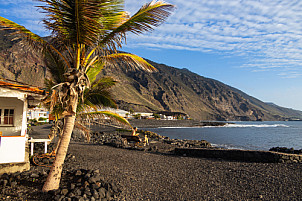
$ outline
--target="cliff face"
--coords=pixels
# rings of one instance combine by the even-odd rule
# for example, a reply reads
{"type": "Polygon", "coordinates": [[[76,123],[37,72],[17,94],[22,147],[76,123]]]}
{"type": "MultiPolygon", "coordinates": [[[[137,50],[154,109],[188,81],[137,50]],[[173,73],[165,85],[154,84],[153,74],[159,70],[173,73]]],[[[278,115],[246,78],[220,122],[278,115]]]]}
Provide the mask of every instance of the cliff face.
{"type": "Polygon", "coordinates": [[[113,92],[121,108],[127,109],[131,108],[137,111],[143,111],[150,112],[160,110],[164,110],[178,112],[183,112],[189,114],[193,119],[210,120],[283,120],[288,117],[285,113],[281,114],[270,113],[254,104],[248,99],[244,98],[243,95],[237,92],[230,87],[218,81],[200,76],[185,69],[179,69],[148,61],[159,70],[153,74],[140,71],[130,71],[124,68],[113,67],[104,69],[103,75],[109,75],[115,77],[119,82],[113,90],[113,92]]]}
{"type": "Polygon", "coordinates": [[[11,36],[7,36],[6,32],[0,31],[0,77],[15,80],[37,86],[43,86],[44,82],[44,78],[46,75],[46,70],[43,64],[41,55],[37,53],[31,48],[19,41],[11,41],[12,37],[11,36]]]}
{"type": "MultiPolygon", "coordinates": [[[[285,120],[293,117],[302,118],[302,112],[264,103],[236,89],[215,80],[206,78],[193,73],[186,69],[179,69],[148,61],[159,70],[157,72],[149,73],[138,70],[134,71],[129,70],[125,65],[107,67],[102,71],[102,76],[112,76],[119,82],[112,90],[115,97],[120,108],[140,112],[169,111],[187,113],[191,118],[203,120],[285,120]]],[[[0,76],[4,78],[16,80],[37,86],[43,86],[45,76],[49,76],[44,66],[41,55],[37,53],[29,47],[18,42],[11,42],[9,37],[0,32],[0,76]]]]}

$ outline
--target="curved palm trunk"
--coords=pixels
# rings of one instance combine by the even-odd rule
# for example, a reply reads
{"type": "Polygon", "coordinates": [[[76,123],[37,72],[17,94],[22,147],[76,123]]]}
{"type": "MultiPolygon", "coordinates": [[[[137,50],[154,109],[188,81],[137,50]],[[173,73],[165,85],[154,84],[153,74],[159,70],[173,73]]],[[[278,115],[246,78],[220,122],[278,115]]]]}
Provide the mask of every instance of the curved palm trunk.
{"type": "Polygon", "coordinates": [[[46,181],[44,185],[42,190],[43,192],[47,192],[51,190],[55,190],[59,188],[60,181],[61,179],[61,175],[65,158],[67,153],[68,148],[71,136],[74,127],[75,119],[75,114],[71,115],[65,116],[64,121],[63,133],[61,139],[56,155],[54,162],[46,181]]]}

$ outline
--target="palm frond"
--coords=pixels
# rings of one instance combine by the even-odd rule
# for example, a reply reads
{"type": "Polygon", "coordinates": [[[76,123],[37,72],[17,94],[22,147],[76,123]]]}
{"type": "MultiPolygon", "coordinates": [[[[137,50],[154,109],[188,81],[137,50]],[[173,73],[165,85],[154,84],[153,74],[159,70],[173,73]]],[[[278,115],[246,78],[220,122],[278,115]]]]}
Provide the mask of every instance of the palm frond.
{"type": "Polygon", "coordinates": [[[74,127],[79,130],[83,132],[84,133],[86,138],[89,143],[90,139],[90,129],[85,126],[78,121],[76,121],[74,127]]]}
{"type": "Polygon", "coordinates": [[[25,28],[25,27],[18,24],[5,18],[0,16],[0,30],[11,30],[15,31],[10,34],[15,35],[16,38],[20,38],[24,39],[37,49],[43,47],[47,43],[44,39],[25,28]],[[38,46],[40,47],[37,47],[38,46]]]}
{"type": "Polygon", "coordinates": [[[15,31],[10,34],[14,35],[17,39],[22,39],[28,43],[33,48],[38,51],[45,51],[43,50],[49,51],[53,51],[60,56],[62,60],[64,60],[67,66],[70,67],[69,64],[64,56],[56,48],[41,37],[27,29],[25,27],[18,24],[5,18],[0,16],[0,30],[11,30],[15,31]]]}
{"type": "MultiPolygon", "coordinates": [[[[101,93],[91,93],[86,97],[87,101],[93,105],[93,106],[97,106],[98,108],[107,107],[116,108],[117,106],[115,102],[111,96],[111,94],[109,93],[103,92],[101,93]]],[[[86,105],[86,102],[85,103],[86,105]]]]}
{"type": "Polygon", "coordinates": [[[105,34],[108,30],[109,26],[112,26],[112,24],[117,24],[121,14],[120,14],[123,8],[123,1],[121,0],[108,1],[102,0],[64,0],[66,1],[58,0],[38,0],[45,3],[48,5],[42,6],[38,6],[41,8],[47,13],[47,17],[43,21],[47,28],[52,31],[52,34],[62,40],[67,41],[71,44],[77,45],[79,44],[92,45],[98,40],[99,36],[105,34]]]}
{"type": "Polygon", "coordinates": [[[104,63],[99,62],[95,64],[89,68],[88,69],[86,73],[91,83],[93,83],[96,79],[97,75],[100,73],[104,66],[104,63]]]}
{"type": "Polygon", "coordinates": [[[128,53],[114,53],[116,54],[112,54],[105,56],[103,56],[102,59],[108,63],[115,65],[119,63],[120,62],[126,63],[128,66],[129,67],[136,69],[142,69],[150,72],[155,71],[157,71],[157,69],[147,62],[147,61],[140,57],[136,55],[128,53]]]}
{"type": "Polygon", "coordinates": [[[45,52],[44,56],[44,60],[46,67],[49,71],[55,84],[61,83],[65,81],[64,74],[67,70],[67,67],[64,61],[62,61],[61,57],[53,52],[51,51],[47,51],[49,52],[45,52]]]}
{"type": "Polygon", "coordinates": [[[88,112],[92,110],[95,111],[97,111],[98,107],[99,109],[98,105],[93,104],[87,97],[87,95],[84,95],[84,100],[82,101],[83,100],[79,100],[79,103],[77,107],[77,112],[81,113],[82,112],[88,112]]]}
{"type": "Polygon", "coordinates": [[[162,1],[153,1],[149,3],[142,6],[140,10],[131,17],[127,19],[115,29],[103,38],[99,43],[99,47],[103,47],[105,46],[112,50],[116,50],[117,46],[118,48],[122,47],[122,43],[125,41],[126,33],[129,31],[133,33],[138,34],[148,31],[152,31],[156,27],[166,20],[166,18],[170,15],[174,8],[174,5],[166,3],[162,1]]]}
{"type": "Polygon", "coordinates": [[[82,113],[78,114],[79,117],[84,118],[100,118],[109,117],[109,118],[114,120],[118,122],[131,127],[132,128],[131,124],[124,118],[118,114],[110,111],[98,111],[94,112],[82,113]]]}
{"type": "Polygon", "coordinates": [[[96,89],[98,90],[102,90],[106,89],[107,90],[109,89],[117,83],[117,81],[112,78],[107,76],[108,77],[103,77],[98,80],[95,81],[92,85],[92,90],[96,89]]]}

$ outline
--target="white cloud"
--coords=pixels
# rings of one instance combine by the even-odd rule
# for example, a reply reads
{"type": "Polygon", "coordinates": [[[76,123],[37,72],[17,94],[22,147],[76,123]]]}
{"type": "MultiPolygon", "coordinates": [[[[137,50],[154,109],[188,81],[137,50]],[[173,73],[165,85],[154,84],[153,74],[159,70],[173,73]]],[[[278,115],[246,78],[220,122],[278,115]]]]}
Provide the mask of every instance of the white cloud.
{"type": "Polygon", "coordinates": [[[43,5],[43,3],[37,1],[29,0],[6,0],[0,2],[0,10],[1,16],[2,16],[8,19],[16,22],[24,26],[30,30],[38,34],[40,34],[44,36],[49,34],[42,25],[41,20],[44,18],[45,14],[39,12],[39,8],[36,6],[41,5],[43,5]]]}
{"type": "MultiPolygon", "coordinates": [[[[297,76],[301,76],[302,70],[302,0],[260,0],[262,1],[251,0],[167,0],[178,8],[174,12],[168,19],[167,22],[150,33],[144,35],[138,36],[132,34],[128,35],[127,42],[127,46],[134,47],[174,49],[207,52],[211,51],[218,54],[242,56],[248,58],[248,62],[241,67],[250,68],[254,71],[266,69],[283,69],[295,71],[297,76]]],[[[37,22],[45,15],[39,13],[35,6],[40,3],[30,0],[6,0],[0,2],[0,14],[8,18],[19,19],[21,24],[30,29],[40,34],[45,35],[44,29],[42,24],[37,22]]],[[[138,1],[136,0],[126,0],[126,10],[133,14],[144,4],[151,1],[147,0],[138,1]]]]}
{"type": "MultiPolygon", "coordinates": [[[[302,22],[302,2],[299,0],[264,0],[260,1],[250,0],[210,0],[171,0],[170,3],[175,4],[177,9],[164,25],[156,29],[153,33],[142,36],[137,36],[129,35],[128,46],[152,47],[156,47],[172,49],[180,49],[196,51],[210,51],[218,53],[225,53],[233,55],[242,55],[248,57],[250,62],[246,63],[243,67],[257,68],[276,69],[298,69],[300,73],[293,73],[290,77],[301,76],[302,72],[302,22]]],[[[134,10],[139,8],[136,0],[128,0],[126,3],[126,9],[134,10]]]]}
{"type": "Polygon", "coordinates": [[[15,5],[20,4],[18,5],[23,4],[33,4],[33,0],[4,0],[0,2],[0,5],[7,5],[11,4],[15,5]]]}

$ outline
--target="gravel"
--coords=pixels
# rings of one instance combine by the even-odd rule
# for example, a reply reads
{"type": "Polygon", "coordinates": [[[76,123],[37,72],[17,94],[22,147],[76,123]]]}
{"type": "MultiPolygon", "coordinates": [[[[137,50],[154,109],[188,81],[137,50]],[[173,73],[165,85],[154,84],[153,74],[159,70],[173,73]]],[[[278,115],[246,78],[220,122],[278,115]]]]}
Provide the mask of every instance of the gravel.
{"type": "Polygon", "coordinates": [[[270,163],[252,163],[233,161],[176,156],[169,150],[177,145],[162,143],[151,143],[147,149],[132,149],[118,148],[105,145],[80,142],[70,142],[68,158],[64,165],[64,172],[61,187],[58,191],[46,194],[41,192],[42,186],[45,181],[49,168],[32,166],[31,171],[9,175],[0,176],[0,200],[112,200],[204,200],[302,200],[302,164],[270,163]],[[89,189],[77,188],[84,184],[69,178],[82,175],[87,178],[87,172],[92,178],[99,174],[98,180],[90,179],[89,189]],[[81,190],[81,197],[72,198],[72,194],[79,194],[81,190]],[[102,185],[97,187],[95,183],[101,181],[102,185]],[[99,194],[92,198],[96,194],[96,190],[99,194]],[[100,199],[106,194],[105,198],[100,199]]]}
{"type": "Polygon", "coordinates": [[[302,200],[302,186],[301,181],[302,177],[301,164],[252,163],[241,162],[198,158],[182,157],[164,154],[149,153],[142,151],[122,149],[106,146],[91,145],[76,143],[72,143],[69,149],[71,154],[76,155],[76,160],[67,166],[70,168],[86,168],[99,169],[101,174],[107,180],[116,184],[122,190],[116,200],[302,200]]]}
{"type": "Polygon", "coordinates": [[[69,153],[70,159],[65,162],[64,169],[64,174],[61,189],[53,194],[46,194],[41,192],[42,186],[47,176],[48,168],[32,166],[31,171],[9,175],[2,175],[0,182],[1,191],[0,194],[0,199],[5,200],[102,200],[92,198],[89,192],[94,195],[94,189],[90,188],[95,184],[92,183],[87,191],[81,187],[81,196],[76,199],[72,199],[71,189],[74,189],[74,195],[78,191],[76,188],[78,184],[72,182],[70,174],[87,176],[87,172],[92,172],[91,177],[95,176],[96,171],[100,176],[103,185],[95,189],[99,193],[99,197],[104,194],[103,190],[107,190],[109,194],[115,192],[115,194],[108,195],[110,199],[102,198],[103,200],[212,200],[302,200],[302,186],[301,181],[302,177],[301,164],[261,163],[251,163],[232,161],[185,157],[159,152],[152,152],[118,148],[102,145],[98,145],[76,142],[71,142],[69,149],[69,153]],[[83,199],[84,191],[86,195],[83,199]]]}

